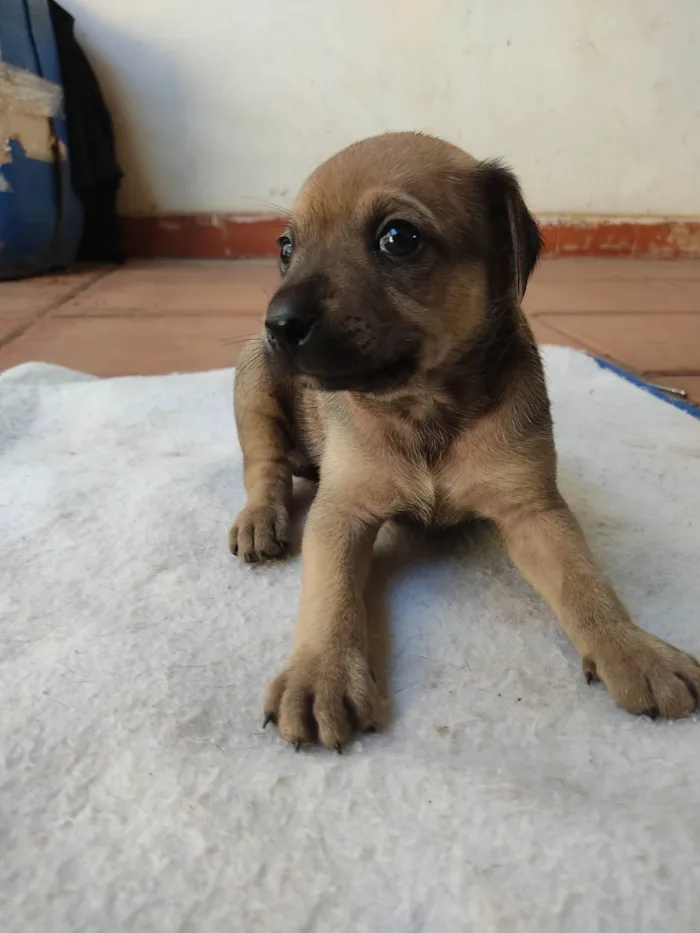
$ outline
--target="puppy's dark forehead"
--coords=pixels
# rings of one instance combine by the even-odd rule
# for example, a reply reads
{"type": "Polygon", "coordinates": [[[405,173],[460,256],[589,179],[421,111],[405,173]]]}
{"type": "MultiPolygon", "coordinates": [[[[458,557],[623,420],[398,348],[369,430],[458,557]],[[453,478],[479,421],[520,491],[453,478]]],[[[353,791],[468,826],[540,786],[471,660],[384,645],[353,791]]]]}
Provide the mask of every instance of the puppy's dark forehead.
{"type": "Polygon", "coordinates": [[[321,232],[344,220],[369,212],[383,201],[390,202],[404,196],[417,202],[438,217],[450,215],[454,209],[456,196],[463,204],[468,195],[467,179],[477,163],[475,159],[457,147],[429,136],[413,133],[395,133],[366,139],[345,149],[321,165],[304,184],[293,206],[294,222],[312,232],[321,232]]]}

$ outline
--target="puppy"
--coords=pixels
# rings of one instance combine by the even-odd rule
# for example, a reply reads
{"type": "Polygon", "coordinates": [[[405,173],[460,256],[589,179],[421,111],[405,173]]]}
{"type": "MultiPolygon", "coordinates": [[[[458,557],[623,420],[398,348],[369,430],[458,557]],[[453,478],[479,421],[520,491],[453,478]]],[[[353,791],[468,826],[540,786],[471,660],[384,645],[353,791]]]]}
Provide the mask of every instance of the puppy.
{"type": "Polygon", "coordinates": [[[540,358],[520,303],[541,249],[540,234],[512,174],[495,162],[479,162],[451,144],[425,135],[400,132],[367,139],[344,150],[319,167],[302,188],[279,244],[283,280],[268,307],[264,333],[247,347],[235,376],[235,414],[243,452],[247,503],[230,530],[230,549],[246,562],[278,557],[286,550],[293,474],[319,477],[318,490],[307,521],[302,548],[303,582],[293,650],[285,667],[268,688],[263,711],[285,740],[296,745],[317,742],[340,751],[356,729],[369,731],[378,724],[380,699],[367,659],[368,633],[363,595],[375,538],[382,523],[404,515],[425,525],[452,526],[474,516],[492,520],[520,572],[547,601],[579,653],[587,681],[601,680],[617,703],[633,713],[680,718],[698,707],[700,666],[694,658],[638,628],[594,562],[577,523],[558,490],[550,410],[540,358]]]}

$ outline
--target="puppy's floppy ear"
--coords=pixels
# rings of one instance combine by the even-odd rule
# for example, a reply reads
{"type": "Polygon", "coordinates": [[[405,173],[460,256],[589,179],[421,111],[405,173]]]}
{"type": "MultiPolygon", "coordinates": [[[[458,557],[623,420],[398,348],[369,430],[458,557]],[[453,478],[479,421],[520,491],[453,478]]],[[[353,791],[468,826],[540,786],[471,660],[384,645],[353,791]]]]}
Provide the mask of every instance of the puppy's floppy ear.
{"type": "Polygon", "coordinates": [[[512,172],[497,161],[487,161],[480,164],[477,172],[484,199],[487,215],[490,271],[493,277],[493,285],[500,298],[512,291],[517,302],[522,299],[530,276],[542,251],[542,240],[538,225],[526,206],[517,180],[512,172]]]}

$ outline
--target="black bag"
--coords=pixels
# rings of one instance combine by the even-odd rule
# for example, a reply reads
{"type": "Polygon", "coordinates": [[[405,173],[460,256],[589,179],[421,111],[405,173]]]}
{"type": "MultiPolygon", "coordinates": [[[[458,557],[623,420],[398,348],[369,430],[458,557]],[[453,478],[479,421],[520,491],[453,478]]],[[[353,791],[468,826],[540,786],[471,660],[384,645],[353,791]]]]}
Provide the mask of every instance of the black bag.
{"type": "Polygon", "coordinates": [[[116,209],[116,197],[123,174],[116,159],[113,124],[91,67],[74,36],[74,18],[53,0],[48,1],[62,76],[68,139],[71,161],[71,176],[73,188],[84,207],[84,224],[77,259],[86,262],[120,263],[125,260],[116,209]]]}

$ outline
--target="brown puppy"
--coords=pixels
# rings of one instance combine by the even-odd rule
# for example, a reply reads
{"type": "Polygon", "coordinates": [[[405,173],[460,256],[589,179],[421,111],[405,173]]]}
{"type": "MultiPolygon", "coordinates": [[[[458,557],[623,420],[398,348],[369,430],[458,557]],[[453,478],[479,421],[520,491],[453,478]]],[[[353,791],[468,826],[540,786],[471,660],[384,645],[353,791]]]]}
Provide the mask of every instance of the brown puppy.
{"type": "Polygon", "coordinates": [[[577,523],[559,493],[549,407],[540,358],[519,303],[540,251],[540,234],[511,173],[494,163],[479,163],[458,148],[428,136],[406,133],[380,136],[353,145],[323,164],[303,186],[280,244],[284,280],[268,306],[265,333],[248,347],[235,376],[235,411],[243,453],[247,504],[230,531],[231,550],[248,562],[278,556],[285,550],[293,474],[321,474],[304,535],[302,596],[293,650],[286,667],[268,688],[264,714],[290,743],[315,742],[340,750],[355,728],[370,729],[377,723],[380,698],[368,665],[364,592],[375,536],[385,521],[405,515],[426,524],[453,525],[473,516],[492,519],[519,570],[550,604],[581,657],[587,680],[602,680],[616,702],[630,712],[678,717],[698,708],[700,666],[694,658],[638,628],[595,565],[577,523]]]}

